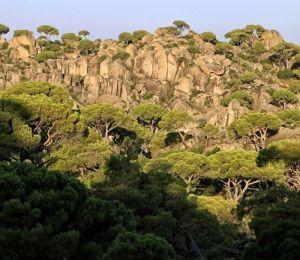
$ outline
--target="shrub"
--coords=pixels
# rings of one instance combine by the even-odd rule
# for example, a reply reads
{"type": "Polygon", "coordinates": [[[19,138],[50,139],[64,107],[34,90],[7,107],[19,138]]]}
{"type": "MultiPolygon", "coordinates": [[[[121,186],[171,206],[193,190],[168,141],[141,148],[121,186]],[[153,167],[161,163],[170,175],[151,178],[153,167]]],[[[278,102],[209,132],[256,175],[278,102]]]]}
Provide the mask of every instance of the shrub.
{"type": "Polygon", "coordinates": [[[205,32],[201,34],[201,36],[203,40],[203,41],[212,43],[216,43],[217,41],[216,35],[214,33],[210,32],[205,32]]]}
{"type": "Polygon", "coordinates": [[[194,55],[195,54],[201,53],[200,52],[199,48],[192,46],[188,47],[187,49],[189,53],[194,55]]]}
{"type": "Polygon", "coordinates": [[[170,44],[166,44],[165,47],[166,48],[174,48],[178,47],[178,44],[176,43],[168,43],[170,44]]]}
{"type": "Polygon", "coordinates": [[[148,34],[148,32],[144,30],[137,30],[133,32],[132,35],[134,41],[138,41],[142,40],[143,37],[148,34]]]}
{"type": "Polygon", "coordinates": [[[244,73],[242,76],[241,74],[240,80],[243,81],[241,82],[245,84],[249,84],[251,83],[258,78],[257,74],[253,72],[248,72],[244,73]]]}
{"type": "Polygon", "coordinates": [[[5,42],[0,45],[0,49],[4,50],[8,49],[9,45],[9,43],[7,42],[5,42]]]}
{"type": "Polygon", "coordinates": [[[282,125],[285,127],[290,128],[294,128],[300,125],[300,110],[296,109],[288,109],[281,111],[277,113],[277,115],[282,121],[282,125]]]}
{"type": "Polygon", "coordinates": [[[97,49],[95,45],[92,41],[85,39],[83,40],[81,40],[78,45],[78,49],[80,50],[81,54],[87,55],[89,54],[97,51],[97,49]]]}
{"type": "Polygon", "coordinates": [[[70,46],[65,46],[63,50],[63,52],[68,53],[72,53],[76,50],[72,47],[70,46]]]}
{"type": "Polygon", "coordinates": [[[103,55],[99,57],[99,63],[101,63],[109,57],[107,55],[103,55]]]}
{"type": "Polygon", "coordinates": [[[47,44],[43,50],[44,51],[55,51],[53,52],[60,51],[61,50],[60,46],[59,46],[56,44],[47,44]]]}
{"type": "Polygon", "coordinates": [[[31,36],[32,36],[33,33],[31,31],[22,29],[23,30],[16,30],[14,31],[14,35],[13,36],[15,37],[24,35],[31,36]]]}
{"type": "Polygon", "coordinates": [[[285,109],[287,104],[294,104],[298,102],[298,99],[296,95],[290,91],[288,90],[282,89],[280,90],[275,90],[272,94],[272,103],[277,106],[281,106],[284,110],[285,109]]]}
{"type": "Polygon", "coordinates": [[[150,91],[145,91],[147,92],[143,95],[143,99],[146,100],[148,100],[152,98],[154,95],[154,93],[150,91]]]}
{"type": "Polygon", "coordinates": [[[293,70],[294,74],[297,79],[300,79],[300,69],[296,69],[298,70],[293,70]]]}
{"type": "Polygon", "coordinates": [[[297,81],[293,81],[289,87],[289,90],[295,94],[296,94],[300,93],[300,80],[295,80],[297,81]]]}
{"type": "Polygon", "coordinates": [[[119,34],[119,41],[124,42],[126,44],[130,44],[132,41],[132,37],[131,33],[127,32],[121,32],[123,33],[119,34]]]}
{"type": "Polygon", "coordinates": [[[112,57],[113,61],[116,60],[126,61],[130,56],[130,54],[124,51],[120,51],[117,53],[112,57]]]}
{"type": "Polygon", "coordinates": [[[81,37],[76,35],[77,34],[71,33],[66,33],[62,35],[61,39],[66,42],[73,42],[81,40],[81,37]]]}
{"type": "Polygon", "coordinates": [[[200,128],[204,128],[207,122],[207,119],[203,118],[200,118],[198,122],[199,129],[200,128]]]}
{"type": "Polygon", "coordinates": [[[294,77],[295,76],[293,71],[288,69],[284,69],[286,70],[282,70],[277,73],[277,77],[280,79],[289,79],[294,77]]]}
{"type": "Polygon", "coordinates": [[[57,59],[58,57],[58,53],[53,51],[42,51],[44,52],[40,52],[36,57],[36,59],[39,63],[44,62],[49,59],[57,59]]]}
{"type": "Polygon", "coordinates": [[[253,98],[252,95],[245,91],[236,91],[225,97],[224,98],[222,101],[222,105],[226,106],[226,108],[233,99],[234,99],[238,100],[241,106],[251,107],[253,102],[253,98]]]}

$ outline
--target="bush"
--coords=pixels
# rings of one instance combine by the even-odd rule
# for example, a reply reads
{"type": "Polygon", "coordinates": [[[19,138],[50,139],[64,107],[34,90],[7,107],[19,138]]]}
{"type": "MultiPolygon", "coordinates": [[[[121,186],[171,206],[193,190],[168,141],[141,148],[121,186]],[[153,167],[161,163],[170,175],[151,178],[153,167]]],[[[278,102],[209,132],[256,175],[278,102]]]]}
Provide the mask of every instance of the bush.
{"type": "Polygon", "coordinates": [[[189,53],[194,55],[195,54],[201,53],[200,52],[199,48],[192,46],[188,47],[187,49],[189,53]]]}
{"type": "Polygon", "coordinates": [[[295,80],[297,81],[293,81],[289,87],[289,90],[295,94],[296,94],[300,93],[300,80],[295,80]]]}
{"type": "Polygon", "coordinates": [[[284,110],[285,109],[287,104],[294,104],[298,102],[298,99],[296,95],[290,91],[285,89],[281,89],[279,90],[275,90],[272,94],[272,103],[277,106],[281,106],[284,110]]]}
{"type": "Polygon", "coordinates": [[[236,220],[235,216],[233,212],[236,207],[237,206],[235,201],[228,199],[224,199],[223,197],[219,196],[203,196],[190,195],[189,198],[191,201],[195,202],[200,209],[206,209],[217,217],[219,221],[224,223],[229,222],[234,223],[236,220]]]}
{"type": "Polygon", "coordinates": [[[242,76],[241,74],[240,80],[243,81],[241,82],[245,84],[249,84],[251,83],[258,78],[257,74],[253,72],[248,72],[244,73],[242,76]]]}
{"type": "Polygon", "coordinates": [[[280,79],[289,79],[294,77],[295,76],[293,71],[288,69],[284,69],[286,70],[282,70],[277,73],[277,77],[280,79]]]}
{"type": "Polygon", "coordinates": [[[112,57],[113,61],[117,60],[126,61],[130,56],[130,54],[124,51],[120,51],[117,53],[112,57]]]}
{"type": "Polygon", "coordinates": [[[81,40],[78,45],[78,49],[80,50],[81,54],[87,55],[89,54],[97,51],[97,49],[95,45],[92,41],[85,39],[86,40],[81,40]]]}
{"type": "Polygon", "coordinates": [[[4,50],[8,49],[9,45],[9,43],[7,42],[5,42],[0,45],[0,49],[4,50]]]}
{"type": "Polygon", "coordinates": [[[14,33],[13,37],[14,36],[15,37],[24,35],[31,36],[32,36],[33,33],[31,31],[27,30],[15,30],[14,33]]]}
{"type": "Polygon", "coordinates": [[[298,79],[300,79],[300,69],[296,69],[298,70],[293,70],[294,74],[294,76],[298,79]]]}
{"type": "Polygon", "coordinates": [[[101,63],[107,59],[109,57],[107,55],[103,55],[99,57],[99,63],[101,63]]]}
{"type": "Polygon", "coordinates": [[[134,41],[138,41],[142,40],[143,37],[148,34],[148,32],[144,30],[137,30],[132,33],[133,39],[134,41]]]}
{"type": "Polygon", "coordinates": [[[226,106],[226,108],[233,99],[234,99],[238,100],[241,106],[251,107],[253,102],[253,98],[252,95],[245,91],[236,91],[225,97],[224,98],[222,101],[222,105],[226,106]]]}
{"type": "Polygon", "coordinates": [[[176,43],[169,43],[164,46],[166,48],[174,48],[178,47],[178,44],[176,43]]]}
{"type": "Polygon", "coordinates": [[[61,50],[60,46],[56,44],[47,44],[43,50],[44,51],[51,51],[56,52],[61,50]]]}
{"type": "Polygon", "coordinates": [[[35,59],[39,62],[39,63],[44,62],[49,59],[57,59],[59,55],[58,54],[57,52],[51,51],[44,51],[42,52],[41,52],[37,55],[35,59]]]}
{"type": "Polygon", "coordinates": [[[63,50],[64,53],[74,53],[75,49],[73,47],[69,46],[65,46],[63,50]]]}
{"type": "Polygon", "coordinates": [[[200,128],[204,128],[207,122],[207,119],[203,118],[200,118],[198,122],[199,129],[200,128]]]}
{"type": "Polygon", "coordinates": [[[68,42],[73,42],[81,40],[81,37],[76,35],[77,34],[71,33],[66,33],[64,34],[63,34],[61,38],[62,40],[67,42],[70,41],[68,42]]]}
{"type": "Polygon", "coordinates": [[[282,124],[283,126],[288,128],[292,128],[292,129],[300,125],[300,110],[296,109],[287,109],[277,113],[277,116],[282,120],[282,124]]]}
{"type": "Polygon", "coordinates": [[[216,35],[214,33],[210,32],[205,32],[201,34],[201,36],[203,40],[203,41],[212,43],[216,43],[217,41],[216,35]]]}

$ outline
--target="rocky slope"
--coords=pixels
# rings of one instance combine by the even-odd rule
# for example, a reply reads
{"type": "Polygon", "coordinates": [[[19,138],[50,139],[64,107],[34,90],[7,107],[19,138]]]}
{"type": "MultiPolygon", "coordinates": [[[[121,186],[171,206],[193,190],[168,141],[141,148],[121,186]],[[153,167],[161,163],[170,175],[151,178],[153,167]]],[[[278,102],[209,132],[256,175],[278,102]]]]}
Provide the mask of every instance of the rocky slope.
{"type": "Polygon", "coordinates": [[[77,48],[71,53],[61,53],[58,58],[39,63],[34,57],[43,50],[34,36],[26,35],[16,36],[8,42],[8,48],[0,50],[0,89],[4,89],[22,80],[42,81],[67,86],[72,96],[80,103],[107,102],[123,106],[128,109],[145,100],[149,100],[177,110],[185,111],[193,115],[197,118],[205,118],[210,123],[226,127],[236,118],[250,109],[242,105],[238,101],[234,100],[226,107],[222,105],[222,99],[234,90],[234,82],[240,79],[243,74],[250,72],[255,72],[259,76],[251,83],[241,82],[238,87],[251,93],[253,97],[253,111],[275,111],[279,109],[271,104],[271,98],[266,89],[287,88],[287,82],[278,79],[276,75],[280,68],[277,64],[265,62],[268,58],[273,47],[283,42],[283,38],[278,32],[271,30],[265,30],[256,41],[263,45],[263,51],[258,54],[248,54],[252,51],[244,46],[232,46],[230,56],[218,50],[215,43],[204,41],[200,35],[190,30],[185,36],[181,37],[166,33],[165,28],[160,28],[152,34],[148,34],[139,41],[128,45],[118,41],[110,40],[96,40],[97,52],[82,56],[77,48]],[[127,59],[119,59],[115,57],[119,53],[125,53],[129,54],[127,59]]]}

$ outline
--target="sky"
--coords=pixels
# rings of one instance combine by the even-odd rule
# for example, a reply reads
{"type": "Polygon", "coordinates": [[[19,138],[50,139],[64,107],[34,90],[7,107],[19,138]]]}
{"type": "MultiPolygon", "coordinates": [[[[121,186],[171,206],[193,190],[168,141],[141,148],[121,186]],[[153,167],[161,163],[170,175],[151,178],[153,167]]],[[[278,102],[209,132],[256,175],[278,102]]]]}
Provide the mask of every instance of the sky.
{"type": "Polygon", "coordinates": [[[10,0],[1,2],[0,23],[8,25],[12,31],[16,29],[28,29],[35,32],[37,26],[44,24],[52,25],[58,28],[61,33],[70,32],[77,32],[82,29],[88,29],[91,33],[91,38],[114,39],[118,37],[119,33],[126,31],[130,32],[139,29],[144,29],[151,32],[160,27],[171,25],[174,20],[185,20],[195,32],[211,31],[217,34],[218,38],[222,41],[225,33],[233,29],[242,28],[248,24],[260,24],[269,29],[276,29],[282,34],[286,41],[294,42],[300,44],[300,0],[51,0],[10,0]]]}

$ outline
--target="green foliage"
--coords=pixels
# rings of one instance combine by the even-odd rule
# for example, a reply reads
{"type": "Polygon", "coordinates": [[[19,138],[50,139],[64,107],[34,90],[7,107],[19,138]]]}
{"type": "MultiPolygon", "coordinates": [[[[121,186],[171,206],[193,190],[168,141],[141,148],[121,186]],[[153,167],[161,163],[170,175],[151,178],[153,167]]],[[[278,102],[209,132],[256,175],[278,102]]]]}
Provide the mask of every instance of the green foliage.
{"type": "Polygon", "coordinates": [[[239,207],[239,211],[242,212],[242,216],[252,215],[250,226],[255,235],[256,238],[245,251],[244,259],[298,259],[300,256],[299,230],[300,230],[299,214],[300,210],[299,205],[300,200],[299,193],[289,191],[282,189],[271,189],[266,191],[262,191],[246,199],[239,207]]]}
{"type": "Polygon", "coordinates": [[[254,44],[256,39],[259,38],[264,30],[264,28],[260,25],[247,25],[245,28],[241,29],[236,29],[229,32],[225,34],[225,38],[228,39],[230,39],[230,43],[237,46],[242,46],[242,44],[246,44],[248,46],[252,48],[254,44]]]}
{"type": "Polygon", "coordinates": [[[32,36],[32,32],[28,30],[15,30],[14,33],[13,37],[14,36],[15,37],[24,35],[27,36],[32,36]]]}
{"type": "Polygon", "coordinates": [[[230,43],[232,43],[234,45],[241,46],[242,43],[248,40],[249,36],[244,30],[240,29],[236,29],[234,30],[229,32],[225,34],[225,38],[228,39],[230,39],[230,43]]]}
{"type": "Polygon", "coordinates": [[[229,151],[220,151],[208,157],[209,176],[212,178],[221,179],[224,185],[224,190],[226,193],[227,197],[238,201],[244,197],[251,187],[256,186],[262,181],[270,181],[282,183],[284,178],[284,167],[283,163],[269,164],[262,168],[259,168],[256,163],[257,153],[253,151],[235,150],[229,151]]]}
{"type": "Polygon", "coordinates": [[[210,32],[205,32],[201,34],[201,39],[202,37],[203,41],[212,43],[216,43],[217,41],[216,35],[214,33],[210,32]]]}
{"type": "Polygon", "coordinates": [[[186,182],[187,186],[187,191],[189,192],[194,190],[198,180],[202,177],[206,176],[204,171],[207,166],[207,160],[205,156],[197,153],[189,152],[175,152],[166,156],[155,159],[150,160],[144,167],[145,172],[167,173],[171,173],[181,178],[186,182]]]}
{"type": "Polygon", "coordinates": [[[190,195],[189,198],[192,201],[196,203],[198,207],[202,209],[206,209],[212,214],[216,216],[220,222],[225,223],[232,223],[236,222],[236,217],[235,219],[234,211],[237,205],[236,201],[229,199],[224,199],[223,197],[219,196],[207,196],[201,195],[203,196],[190,195]]]}
{"type": "Polygon", "coordinates": [[[192,121],[192,119],[190,115],[184,112],[173,111],[169,111],[169,112],[165,114],[159,124],[159,127],[164,130],[169,132],[173,131],[178,133],[180,136],[183,143],[184,143],[186,136],[186,132],[185,125],[192,121]]]}
{"type": "Polygon", "coordinates": [[[299,175],[300,161],[300,144],[299,140],[290,140],[282,140],[275,142],[271,143],[268,147],[261,151],[260,152],[257,161],[258,165],[262,166],[269,162],[278,161],[282,161],[286,164],[285,181],[286,186],[293,190],[300,191],[299,175]]]}
{"type": "Polygon", "coordinates": [[[51,153],[49,159],[49,169],[58,170],[69,173],[74,173],[80,176],[80,179],[87,184],[91,184],[101,178],[101,172],[103,173],[105,171],[107,162],[111,154],[108,142],[106,142],[99,140],[99,135],[94,136],[90,134],[87,138],[79,138],[70,142],[63,144],[61,148],[51,153]]]}
{"type": "Polygon", "coordinates": [[[112,131],[122,127],[124,129],[136,131],[139,129],[137,124],[134,119],[123,110],[122,109],[109,104],[94,104],[92,105],[88,105],[82,108],[81,111],[82,120],[85,126],[93,128],[106,139],[108,139],[112,131]]]}
{"type": "Polygon", "coordinates": [[[76,180],[72,178],[57,172],[49,172],[43,168],[23,163],[14,163],[10,165],[0,164],[0,179],[1,191],[0,196],[1,216],[0,220],[1,226],[0,258],[53,259],[61,258],[80,259],[95,259],[110,251],[110,247],[119,234],[134,231],[136,224],[132,212],[119,202],[111,202],[88,196],[88,190],[76,180]]]}
{"type": "Polygon", "coordinates": [[[240,78],[240,79],[242,82],[242,83],[246,84],[250,84],[254,82],[258,77],[256,73],[252,72],[247,72],[243,74],[242,74],[240,78]]]}
{"type": "Polygon", "coordinates": [[[203,128],[204,136],[205,134],[206,143],[206,147],[210,145],[210,140],[215,139],[217,139],[219,136],[220,132],[218,127],[214,125],[208,124],[206,124],[203,128]]]}
{"type": "Polygon", "coordinates": [[[147,90],[143,96],[143,99],[146,100],[150,100],[155,94],[151,91],[149,91],[147,90]]]}
{"type": "Polygon", "coordinates": [[[90,32],[86,30],[80,30],[78,33],[79,36],[83,36],[85,38],[90,35],[90,32]]]}
{"type": "Polygon", "coordinates": [[[187,49],[189,53],[194,55],[200,53],[200,52],[199,48],[192,46],[188,47],[187,49]]]}
{"type": "Polygon", "coordinates": [[[278,161],[283,160],[288,165],[300,165],[300,141],[298,140],[291,140],[285,139],[287,140],[282,140],[271,143],[267,148],[261,151],[257,160],[259,165],[264,165],[270,161],[278,161]]]}
{"type": "Polygon", "coordinates": [[[256,150],[258,151],[265,148],[266,139],[269,135],[278,130],[281,124],[281,120],[277,116],[266,113],[251,112],[243,115],[243,116],[233,122],[230,127],[234,132],[235,136],[238,138],[245,137],[249,138],[254,145],[256,150]]]}
{"type": "Polygon", "coordinates": [[[130,57],[130,54],[124,51],[120,51],[118,52],[114,55],[113,55],[112,59],[114,60],[118,60],[125,61],[130,57]]]}
{"type": "Polygon", "coordinates": [[[249,108],[252,106],[254,100],[253,99],[252,95],[250,94],[246,91],[236,91],[224,97],[224,98],[222,101],[222,105],[226,106],[226,108],[233,99],[238,100],[241,106],[245,106],[249,108]]]}
{"type": "Polygon", "coordinates": [[[292,93],[296,94],[300,93],[300,80],[296,80],[294,81],[290,84],[289,89],[292,93]]]}
{"type": "Polygon", "coordinates": [[[5,160],[9,161],[14,158],[25,159],[28,152],[29,153],[33,153],[35,149],[39,146],[40,141],[40,137],[37,135],[33,135],[30,127],[26,124],[26,120],[28,117],[27,111],[16,99],[16,101],[4,98],[0,98],[0,102],[2,109],[0,113],[0,160],[5,160]]]}
{"type": "Polygon", "coordinates": [[[274,104],[283,108],[284,110],[288,104],[296,104],[298,101],[298,99],[296,95],[290,91],[288,90],[280,89],[282,90],[275,90],[272,94],[272,100],[273,104],[274,104]]]}
{"type": "Polygon", "coordinates": [[[49,59],[57,59],[59,56],[58,52],[54,51],[44,51],[40,52],[40,53],[36,55],[35,59],[40,63],[47,61],[49,59]]]}
{"type": "Polygon", "coordinates": [[[167,26],[169,27],[165,27],[163,28],[165,33],[171,35],[175,36],[179,36],[181,34],[181,30],[180,30],[175,26],[167,26]]]}
{"type": "Polygon", "coordinates": [[[10,30],[10,28],[3,24],[0,24],[0,38],[1,38],[3,34],[7,34],[10,30]]]}
{"type": "Polygon", "coordinates": [[[61,38],[63,41],[64,42],[68,42],[72,43],[73,42],[77,42],[81,40],[81,37],[76,35],[77,34],[71,33],[67,33],[63,34],[61,38]]]}
{"type": "Polygon", "coordinates": [[[224,42],[218,42],[217,44],[216,42],[215,49],[216,47],[216,52],[217,54],[221,54],[227,56],[233,55],[232,54],[232,50],[233,48],[231,44],[224,42]]]}
{"type": "Polygon", "coordinates": [[[188,30],[190,29],[190,25],[188,25],[185,21],[179,20],[175,20],[174,22],[173,20],[173,25],[179,30],[182,35],[183,31],[188,30]]]}
{"type": "Polygon", "coordinates": [[[130,44],[132,42],[133,38],[131,33],[127,32],[124,32],[119,35],[119,40],[125,43],[126,44],[130,44]]]}
{"type": "Polygon", "coordinates": [[[165,108],[164,108],[159,105],[157,105],[149,103],[142,103],[134,108],[133,110],[133,114],[137,119],[139,123],[146,127],[150,127],[151,132],[155,132],[158,126],[158,124],[165,113],[167,112],[165,108]]]}
{"type": "Polygon", "coordinates": [[[107,59],[109,57],[106,55],[101,55],[99,58],[99,63],[101,63],[107,59]]]}
{"type": "Polygon", "coordinates": [[[164,259],[169,260],[174,259],[175,252],[173,248],[167,242],[167,241],[159,237],[157,237],[151,234],[141,235],[134,233],[125,233],[119,235],[113,242],[110,248],[107,253],[103,258],[108,260],[111,259],[131,259],[144,260],[146,255],[148,260],[155,260],[164,259]]]}
{"type": "Polygon", "coordinates": [[[290,63],[292,58],[298,54],[299,52],[300,54],[300,47],[292,43],[284,42],[281,43],[276,46],[272,48],[272,54],[269,59],[269,60],[277,62],[278,64],[283,66],[286,69],[290,69],[291,65],[290,63]]]}
{"type": "Polygon", "coordinates": [[[255,55],[259,55],[265,52],[266,52],[265,46],[263,42],[257,41],[259,42],[254,43],[253,50],[252,50],[255,55]]]}
{"type": "Polygon", "coordinates": [[[285,127],[293,129],[296,127],[298,127],[300,124],[300,111],[297,109],[287,109],[282,111],[281,111],[277,113],[277,115],[282,121],[282,125],[285,127]]]}
{"type": "Polygon", "coordinates": [[[59,30],[56,28],[52,26],[48,25],[42,25],[37,28],[37,32],[40,33],[44,33],[48,40],[50,40],[50,37],[54,35],[58,36],[59,34],[59,30]]]}
{"type": "Polygon", "coordinates": [[[85,39],[83,40],[81,40],[78,45],[78,48],[82,54],[87,55],[89,54],[97,51],[97,49],[93,41],[92,41],[85,39]]]}
{"type": "Polygon", "coordinates": [[[137,30],[132,33],[132,37],[134,42],[142,40],[142,39],[145,35],[149,34],[147,31],[143,30],[137,30]]]}
{"type": "Polygon", "coordinates": [[[281,70],[277,73],[277,77],[280,79],[287,79],[294,78],[294,76],[295,76],[293,71],[289,69],[283,69],[285,70],[281,70]]]}
{"type": "Polygon", "coordinates": [[[5,42],[1,44],[0,47],[1,50],[7,50],[9,47],[9,43],[7,42],[5,42]]]}

